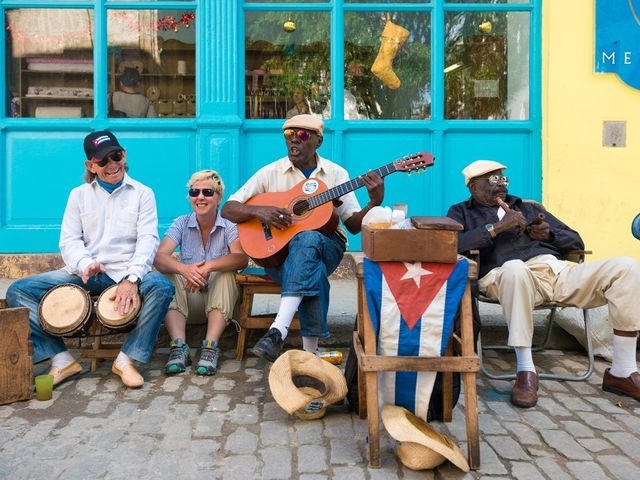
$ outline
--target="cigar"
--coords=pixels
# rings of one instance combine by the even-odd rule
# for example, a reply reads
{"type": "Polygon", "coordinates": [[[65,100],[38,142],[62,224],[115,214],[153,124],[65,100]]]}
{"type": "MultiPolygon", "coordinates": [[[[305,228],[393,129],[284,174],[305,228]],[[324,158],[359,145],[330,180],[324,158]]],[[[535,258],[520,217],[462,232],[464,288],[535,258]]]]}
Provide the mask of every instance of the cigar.
{"type": "Polygon", "coordinates": [[[526,230],[528,232],[530,231],[532,226],[535,225],[541,224],[545,219],[546,218],[544,213],[539,213],[534,220],[533,220],[527,225],[526,230]]]}
{"type": "Polygon", "coordinates": [[[500,207],[502,207],[505,212],[508,212],[510,209],[506,202],[503,201],[502,198],[498,197],[496,197],[496,201],[500,207]]]}

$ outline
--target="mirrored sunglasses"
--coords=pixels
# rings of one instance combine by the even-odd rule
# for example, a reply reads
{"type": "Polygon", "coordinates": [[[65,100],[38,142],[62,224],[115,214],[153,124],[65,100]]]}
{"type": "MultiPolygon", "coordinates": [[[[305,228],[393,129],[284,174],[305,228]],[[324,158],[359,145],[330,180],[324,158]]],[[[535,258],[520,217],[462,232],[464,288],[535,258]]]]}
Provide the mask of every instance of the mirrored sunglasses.
{"type": "Polygon", "coordinates": [[[198,197],[201,192],[203,196],[208,197],[213,197],[216,192],[214,189],[206,188],[200,189],[194,188],[192,188],[188,190],[188,195],[191,197],[198,197]]]}
{"type": "Polygon", "coordinates": [[[486,179],[491,186],[495,186],[500,184],[506,186],[509,184],[509,180],[507,176],[493,175],[492,175],[486,179]]]}
{"type": "Polygon", "coordinates": [[[93,160],[92,161],[101,167],[105,167],[109,161],[112,161],[119,162],[123,159],[124,155],[123,151],[116,151],[109,154],[99,161],[95,157],[91,159],[93,160]]]}
{"type": "Polygon", "coordinates": [[[309,140],[311,134],[307,131],[302,129],[285,129],[283,133],[286,140],[292,140],[293,136],[297,136],[300,141],[305,142],[309,140]]]}

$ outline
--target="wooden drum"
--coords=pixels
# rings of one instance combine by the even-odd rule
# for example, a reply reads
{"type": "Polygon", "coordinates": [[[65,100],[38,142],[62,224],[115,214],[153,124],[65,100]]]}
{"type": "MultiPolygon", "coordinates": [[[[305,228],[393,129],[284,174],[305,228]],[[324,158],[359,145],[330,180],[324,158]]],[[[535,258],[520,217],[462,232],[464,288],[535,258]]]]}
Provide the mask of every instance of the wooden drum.
{"type": "Polygon", "coordinates": [[[113,285],[102,292],[95,305],[95,313],[101,325],[107,329],[116,332],[126,332],[131,330],[135,327],[136,321],[142,305],[139,295],[138,296],[138,307],[130,310],[127,314],[121,315],[115,308],[115,301],[109,298],[113,296],[118,285],[113,285]]]}
{"type": "Polygon", "coordinates": [[[48,291],[42,299],[39,306],[39,318],[42,329],[51,335],[65,337],[78,337],[88,334],[92,321],[92,307],[90,295],[82,288],[73,284],[61,284],[48,291]]]}

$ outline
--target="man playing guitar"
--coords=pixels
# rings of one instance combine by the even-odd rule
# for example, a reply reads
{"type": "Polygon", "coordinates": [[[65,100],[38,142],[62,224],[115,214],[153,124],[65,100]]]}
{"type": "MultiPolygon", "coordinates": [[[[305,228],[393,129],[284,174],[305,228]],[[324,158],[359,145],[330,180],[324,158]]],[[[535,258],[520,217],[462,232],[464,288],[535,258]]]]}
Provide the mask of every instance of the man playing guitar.
{"type": "MultiPolygon", "coordinates": [[[[282,286],[282,296],[276,319],[268,331],[255,345],[252,350],[255,355],[271,363],[278,357],[296,310],[299,315],[304,350],[317,353],[318,339],[328,337],[327,315],[329,303],[329,284],[328,277],[339,265],[346,249],[346,235],[339,225],[334,232],[313,230],[298,232],[289,242],[286,257],[278,266],[266,268],[267,274],[282,286]]],[[[258,219],[263,225],[265,235],[269,235],[270,229],[285,230],[292,225],[294,214],[290,209],[274,206],[245,204],[256,195],[271,192],[287,192],[302,181],[308,179],[302,187],[305,194],[312,194],[319,186],[315,179],[321,180],[329,189],[348,181],[349,177],[345,169],[332,162],[317,155],[316,150],[322,145],[324,124],[321,119],[309,114],[295,116],[285,122],[283,128],[288,155],[260,169],[236,193],[232,195],[222,209],[221,215],[235,223],[240,223],[258,219]]],[[[360,178],[366,187],[370,199],[365,207],[361,208],[352,190],[334,202],[334,214],[341,218],[345,227],[353,234],[360,232],[364,215],[372,208],[381,204],[384,196],[384,181],[377,172],[370,172],[360,178]]]]}

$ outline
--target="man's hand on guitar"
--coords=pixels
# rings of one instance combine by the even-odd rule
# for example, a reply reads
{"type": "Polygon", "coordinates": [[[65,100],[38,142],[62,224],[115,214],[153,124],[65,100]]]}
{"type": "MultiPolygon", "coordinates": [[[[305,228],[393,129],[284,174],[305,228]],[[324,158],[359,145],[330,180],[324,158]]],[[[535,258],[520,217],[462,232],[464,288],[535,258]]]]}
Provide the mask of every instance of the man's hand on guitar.
{"type": "Polygon", "coordinates": [[[263,206],[261,207],[257,207],[256,216],[261,222],[274,227],[280,230],[284,230],[290,226],[292,222],[292,217],[290,212],[283,208],[268,206],[263,206]]]}
{"type": "Polygon", "coordinates": [[[361,177],[362,181],[366,187],[368,192],[369,197],[371,201],[372,206],[377,206],[381,205],[384,198],[384,180],[376,171],[371,171],[361,177]]]}

